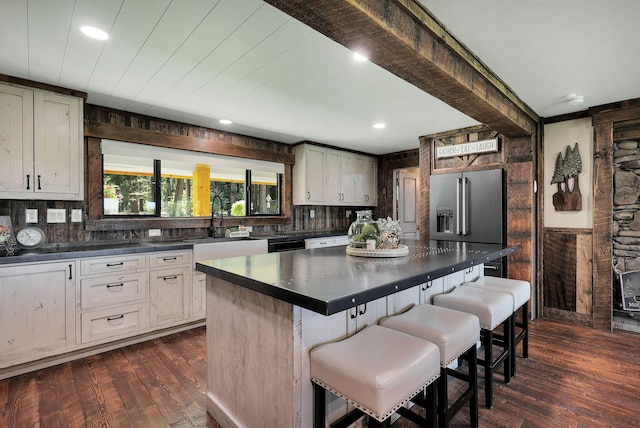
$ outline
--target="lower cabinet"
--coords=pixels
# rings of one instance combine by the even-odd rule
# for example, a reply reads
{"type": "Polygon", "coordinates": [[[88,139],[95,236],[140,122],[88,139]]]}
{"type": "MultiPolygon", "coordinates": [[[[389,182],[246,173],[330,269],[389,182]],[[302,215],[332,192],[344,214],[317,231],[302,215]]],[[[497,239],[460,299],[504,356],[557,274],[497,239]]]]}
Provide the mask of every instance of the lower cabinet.
{"type": "Polygon", "coordinates": [[[0,367],[4,368],[11,365],[43,358],[63,352],[75,345],[75,269],[76,265],[75,261],[49,263],[35,263],[0,270],[0,367]]]}
{"type": "Polygon", "coordinates": [[[190,266],[172,268],[153,271],[150,274],[150,295],[149,304],[150,326],[152,327],[169,325],[184,322],[189,316],[190,274],[190,266]]]}
{"type": "Polygon", "coordinates": [[[138,342],[148,337],[202,324],[206,316],[206,274],[192,275],[192,249],[129,254],[102,257],[86,257],[75,260],[4,265],[0,267],[0,379],[56,363],[56,359],[67,360],[77,355],[100,352],[118,341],[119,345],[138,342]]]}

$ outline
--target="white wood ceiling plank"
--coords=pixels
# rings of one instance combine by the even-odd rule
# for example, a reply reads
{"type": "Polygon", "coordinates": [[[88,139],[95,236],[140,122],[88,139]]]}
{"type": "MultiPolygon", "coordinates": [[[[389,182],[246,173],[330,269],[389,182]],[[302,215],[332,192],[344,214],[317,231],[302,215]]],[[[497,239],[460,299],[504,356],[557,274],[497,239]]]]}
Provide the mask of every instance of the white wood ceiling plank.
{"type": "MultiPolygon", "coordinates": [[[[216,4],[211,2],[191,1],[181,1],[171,3],[149,35],[131,63],[123,74],[113,93],[117,96],[121,94],[134,98],[145,85],[170,58],[189,36],[193,30],[195,24],[194,17],[206,16],[216,4]]],[[[196,18],[198,23],[201,18],[196,18]]]]}
{"type": "Polygon", "coordinates": [[[120,13],[111,30],[112,36],[105,45],[89,83],[90,87],[107,96],[106,101],[111,96],[117,85],[145,42],[149,34],[153,29],[171,0],[156,0],[153,7],[149,7],[139,0],[125,0],[120,13]]]}
{"type": "Polygon", "coordinates": [[[74,0],[61,0],[57,2],[42,0],[28,1],[29,51],[29,79],[46,83],[58,85],[67,46],[67,36],[72,18],[74,4],[74,0]]]}
{"type": "Polygon", "coordinates": [[[28,76],[29,71],[28,44],[28,22],[27,5],[26,1],[1,0],[0,3],[0,32],[0,64],[2,64],[2,73],[15,76],[28,76]]]}
{"type": "Polygon", "coordinates": [[[89,38],[81,32],[80,27],[87,25],[96,27],[110,33],[123,1],[84,0],[76,3],[73,16],[70,26],[59,83],[63,86],[71,87],[85,91],[87,87],[93,72],[104,48],[109,42],[89,38]]]}

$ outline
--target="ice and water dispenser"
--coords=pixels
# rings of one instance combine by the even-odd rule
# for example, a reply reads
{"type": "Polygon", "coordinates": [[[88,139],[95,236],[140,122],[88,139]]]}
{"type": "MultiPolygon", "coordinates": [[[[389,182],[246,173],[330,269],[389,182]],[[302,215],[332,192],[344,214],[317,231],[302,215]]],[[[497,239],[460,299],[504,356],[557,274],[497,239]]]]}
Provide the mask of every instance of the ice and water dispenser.
{"type": "Polygon", "coordinates": [[[454,212],[452,208],[444,207],[436,207],[436,229],[438,233],[454,233],[454,212]]]}

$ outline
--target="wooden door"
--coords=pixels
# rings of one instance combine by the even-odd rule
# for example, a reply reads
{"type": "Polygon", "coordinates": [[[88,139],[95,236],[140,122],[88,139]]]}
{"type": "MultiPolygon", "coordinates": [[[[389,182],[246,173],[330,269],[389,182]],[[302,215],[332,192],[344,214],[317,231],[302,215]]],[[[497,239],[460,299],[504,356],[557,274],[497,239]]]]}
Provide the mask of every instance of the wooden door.
{"type": "Polygon", "coordinates": [[[33,194],[33,91],[7,85],[0,85],[0,153],[2,153],[2,166],[0,170],[0,198],[11,198],[20,193],[33,194]],[[30,181],[27,189],[27,179],[30,181]]]}
{"type": "Polygon", "coordinates": [[[419,189],[419,175],[414,172],[403,170],[397,170],[396,186],[394,192],[394,213],[397,213],[397,218],[405,239],[420,239],[419,220],[419,215],[420,203],[419,198],[420,194],[419,189]]]}

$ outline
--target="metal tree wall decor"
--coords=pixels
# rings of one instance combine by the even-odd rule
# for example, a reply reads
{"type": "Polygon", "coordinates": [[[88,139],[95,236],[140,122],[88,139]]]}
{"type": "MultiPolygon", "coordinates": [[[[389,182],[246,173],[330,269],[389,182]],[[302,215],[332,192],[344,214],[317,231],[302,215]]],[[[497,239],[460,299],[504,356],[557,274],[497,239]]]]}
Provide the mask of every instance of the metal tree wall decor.
{"type": "Polygon", "coordinates": [[[557,191],[553,196],[553,205],[557,211],[580,211],[582,208],[582,196],[580,192],[578,175],[582,172],[582,163],[581,158],[577,142],[572,150],[569,144],[566,149],[564,159],[561,152],[557,155],[554,173],[550,184],[557,183],[557,191]]]}

